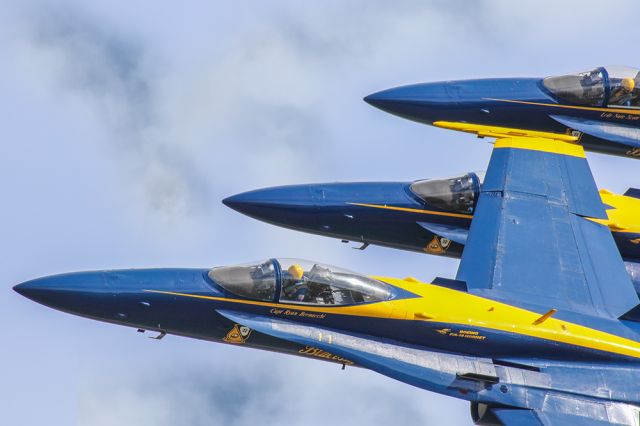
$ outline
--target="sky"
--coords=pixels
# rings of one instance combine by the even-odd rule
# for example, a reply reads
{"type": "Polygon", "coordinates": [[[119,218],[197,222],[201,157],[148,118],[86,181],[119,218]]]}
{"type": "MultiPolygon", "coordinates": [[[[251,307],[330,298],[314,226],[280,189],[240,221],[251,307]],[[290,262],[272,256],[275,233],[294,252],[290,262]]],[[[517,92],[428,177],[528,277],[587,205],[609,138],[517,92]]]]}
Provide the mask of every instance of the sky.
{"type": "MultiPolygon", "coordinates": [[[[0,11],[0,206],[0,336],[0,419],[3,425],[214,425],[289,424],[322,425],[381,424],[471,425],[467,403],[423,391],[368,371],[287,356],[170,336],[155,342],[127,328],[91,321],[45,308],[14,293],[11,286],[34,277],[76,270],[157,267],[208,267],[276,257],[301,257],[369,274],[428,279],[455,276],[458,261],[371,246],[362,252],[328,238],[298,233],[251,220],[221,205],[220,199],[239,192],[268,186],[311,182],[401,180],[446,176],[486,168],[492,146],[475,138],[406,121],[372,108],[361,99],[372,92],[408,83],[467,78],[563,74],[609,64],[637,66],[639,2],[608,1],[605,16],[600,1],[325,1],[163,2],[151,1],[7,0],[0,11]]],[[[589,153],[589,159],[598,186],[619,192],[640,184],[640,162],[589,153]]]]}

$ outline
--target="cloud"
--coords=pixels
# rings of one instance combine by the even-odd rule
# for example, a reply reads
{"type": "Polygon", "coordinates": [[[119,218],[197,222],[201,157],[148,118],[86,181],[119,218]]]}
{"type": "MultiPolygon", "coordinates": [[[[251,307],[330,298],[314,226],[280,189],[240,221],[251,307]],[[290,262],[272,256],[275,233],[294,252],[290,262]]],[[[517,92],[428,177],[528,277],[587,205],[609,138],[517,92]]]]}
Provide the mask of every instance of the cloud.
{"type": "Polygon", "coordinates": [[[109,155],[120,163],[122,172],[129,174],[133,188],[132,195],[141,196],[150,211],[173,216],[189,214],[192,209],[199,208],[207,198],[197,196],[206,185],[175,142],[166,140],[162,134],[162,118],[158,114],[158,86],[162,77],[162,64],[148,49],[143,42],[132,35],[114,28],[80,8],[60,8],[45,4],[29,16],[30,34],[23,48],[27,51],[22,57],[39,64],[43,78],[50,83],[50,90],[71,98],[93,113],[106,136],[98,139],[109,141],[109,155]]]}
{"type": "Polygon", "coordinates": [[[79,400],[78,424],[91,426],[112,425],[196,426],[204,425],[245,426],[260,424],[274,425],[285,424],[325,425],[380,424],[412,422],[419,417],[425,423],[441,424],[449,419],[467,419],[466,410],[454,414],[441,411],[436,404],[424,404],[421,390],[410,388],[399,391],[404,385],[363,370],[349,368],[342,373],[337,365],[320,365],[315,361],[261,354],[250,356],[244,355],[235,360],[229,359],[215,363],[200,360],[189,364],[165,364],[155,373],[144,367],[123,383],[113,378],[98,377],[85,385],[79,400]]]}

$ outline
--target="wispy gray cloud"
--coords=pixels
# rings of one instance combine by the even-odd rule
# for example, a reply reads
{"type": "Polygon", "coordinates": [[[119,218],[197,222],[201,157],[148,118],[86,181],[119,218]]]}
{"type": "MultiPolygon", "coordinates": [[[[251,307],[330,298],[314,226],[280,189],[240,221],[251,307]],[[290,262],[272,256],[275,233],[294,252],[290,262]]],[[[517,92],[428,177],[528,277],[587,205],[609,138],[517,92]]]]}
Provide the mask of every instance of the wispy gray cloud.
{"type": "Polygon", "coordinates": [[[117,127],[130,131],[150,126],[153,120],[153,110],[152,89],[148,80],[150,76],[148,67],[144,65],[145,52],[140,43],[122,35],[116,34],[101,22],[77,10],[63,10],[59,8],[45,7],[36,13],[33,19],[32,35],[34,44],[41,49],[51,51],[59,60],[62,67],[58,72],[58,79],[63,85],[94,97],[96,101],[102,103],[103,110],[114,113],[109,118],[117,127]],[[120,107],[116,109],[110,108],[110,104],[120,107]]]}
{"type": "Polygon", "coordinates": [[[235,426],[292,424],[321,425],[383,424],[413,422],[418,419],[427,424],[444,424],[448,420],[466,418],[466,413],[445,413],[434,404],[425,404],[416,389],[416,397],[407,397],[407,392],[390,392],[384,387],[398,388],[402,385],[368,372],[351,368],[342,373],[337,366],[329,365],[319,366],[313,361],[285,357],[283,362],[270,362],[277,358],[258,355],[216,363],[200,361],[190,365],[165,365],[166,370],[155,374],[145,367],[124,383],[103,377],[86,384],[79,400],[79,424],[96,426],[119,424],[123,425],[186,426],[213,425],[235,426]],[[360,382],[349,380],[355,375],[360,377],[360,382]]]}
{"type": "Polygon", "coordinates": [[[165,139],[162,133],[162,118],[158,113],[158,87],[163,75],[163,63],[135,36],[116,29],[80,8],[72,9],[45,6],[30,15],[30,51],[44,67],[42,73],[53,73],[53,84],[61,88],[61,96],[72,96],[98,116],[107,135],[101,139],[109,141],[109,152],[122,166],[122,171],[130,176],[135,195],[141,195],[150,210],[172,216],[186,214],[206,203],[207,197],[199,196],[208,185],[192,166],[188,157],[184,156],[177,143],[165,139]]]}

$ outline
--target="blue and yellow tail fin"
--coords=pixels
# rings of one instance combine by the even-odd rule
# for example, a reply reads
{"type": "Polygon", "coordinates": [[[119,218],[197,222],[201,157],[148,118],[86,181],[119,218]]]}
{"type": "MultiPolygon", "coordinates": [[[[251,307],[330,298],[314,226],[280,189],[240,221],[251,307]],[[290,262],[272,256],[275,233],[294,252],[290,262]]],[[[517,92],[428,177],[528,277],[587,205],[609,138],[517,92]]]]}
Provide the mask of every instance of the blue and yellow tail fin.
{"type": "Polygon", "coordinates": [[[467,282],[470,291],[524,305],[535,305],[591,315],[617,318],[636,306],[639,301],[609,229],[596,221],[607,219],[606,212],[586,159],[583,148],[568,135],[530,135],[516,136],[507,129],[461,124],[461,130],[497,138],[480,196],[458,272],[457,279],[467,282]]]}

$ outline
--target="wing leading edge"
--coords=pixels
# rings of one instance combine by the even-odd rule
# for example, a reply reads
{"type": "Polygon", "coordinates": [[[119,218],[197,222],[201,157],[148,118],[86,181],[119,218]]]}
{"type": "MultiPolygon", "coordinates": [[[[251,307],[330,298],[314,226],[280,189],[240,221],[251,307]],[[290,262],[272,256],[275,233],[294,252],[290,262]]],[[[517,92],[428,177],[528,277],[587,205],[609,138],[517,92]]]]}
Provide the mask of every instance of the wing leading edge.
{"type": "Polygon", "coordinates": [[[637,305],[638,298],[608,228],[589,219],[606,219],[605,207],[602,203],[582,147],[564,136],[560,138],[517,136],[509,134],[487,134],[497,138],[487,172],[456,279],[466,281],[470,291],[517,303],[533,304],[598,316],[619,317],[637,305]]]}

